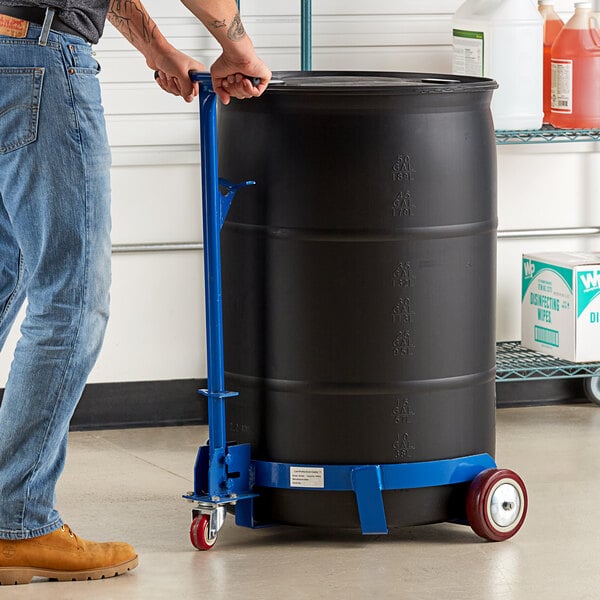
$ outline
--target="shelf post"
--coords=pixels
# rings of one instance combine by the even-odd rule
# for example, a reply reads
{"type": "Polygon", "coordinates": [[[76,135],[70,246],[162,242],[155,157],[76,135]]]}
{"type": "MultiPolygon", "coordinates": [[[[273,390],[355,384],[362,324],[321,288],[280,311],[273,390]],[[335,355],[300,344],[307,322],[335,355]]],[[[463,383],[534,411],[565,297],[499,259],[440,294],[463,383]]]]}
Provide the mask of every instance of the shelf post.
{"type": "Polygon", "coordinates": [[[301,0],[301,67],[302,71],[308,71],[312,70],[312,0],[301,0]]]}

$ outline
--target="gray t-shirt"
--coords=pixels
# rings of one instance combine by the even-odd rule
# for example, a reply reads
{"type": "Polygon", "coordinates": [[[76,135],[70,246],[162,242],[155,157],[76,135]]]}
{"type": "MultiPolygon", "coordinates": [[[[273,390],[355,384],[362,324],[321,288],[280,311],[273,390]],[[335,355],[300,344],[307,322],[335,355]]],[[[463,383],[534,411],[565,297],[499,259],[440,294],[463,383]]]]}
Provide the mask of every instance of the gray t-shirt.
{"type": "Polygon", "coordinates": [[[91,43],[97,43],[103,32],[106,17],[109,7],[110,0],[43,0],[38,1],[34,0],[2,0],[2,4],[6,6],[21,6],[46,8],[48,7],[57,9],[57,15],[63,22],[77,31],[91,43]]]}

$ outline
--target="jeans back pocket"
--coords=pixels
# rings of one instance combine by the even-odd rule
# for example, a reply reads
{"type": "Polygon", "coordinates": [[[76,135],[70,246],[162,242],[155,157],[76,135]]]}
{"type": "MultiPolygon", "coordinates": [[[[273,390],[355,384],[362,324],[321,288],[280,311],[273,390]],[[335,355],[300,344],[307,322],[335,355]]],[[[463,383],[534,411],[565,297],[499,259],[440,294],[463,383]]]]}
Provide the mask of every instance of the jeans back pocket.
{"type": "Polygon", "coordinates": [[[16,68],[0,67],[0,154],[4,154],[20,148],[36,140],[37,136],[39,112],[44,72],[44,68],[16,68]]]}

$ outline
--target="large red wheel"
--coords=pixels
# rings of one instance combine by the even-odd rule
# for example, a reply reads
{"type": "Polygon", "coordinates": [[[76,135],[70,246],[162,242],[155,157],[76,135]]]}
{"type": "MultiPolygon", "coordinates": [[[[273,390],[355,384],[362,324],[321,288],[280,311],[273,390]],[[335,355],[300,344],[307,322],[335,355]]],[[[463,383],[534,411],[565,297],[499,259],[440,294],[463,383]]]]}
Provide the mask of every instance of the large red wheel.
{"type": "Polygon", "coordinates": [[[217,534],[212,537],[210,536],[209,525],[209,515],[200,515],[195,517],[194,516],[190,529],[190,539],[193,546],[199,550],[210,550],[215,544],[217,540],[217,534]]]}
{"type": "Polygon", "coordinates": [[[471,483],[467,495],[466,510],[469,523],[475,533],[485,539],[492,541],[502,541],[508,539],[516,534],[522,526],[526,517],[528,505],[528,499],[525,486],[521,478],[515,473],[507,469],[487,469],[478,474],[471,483]]]}

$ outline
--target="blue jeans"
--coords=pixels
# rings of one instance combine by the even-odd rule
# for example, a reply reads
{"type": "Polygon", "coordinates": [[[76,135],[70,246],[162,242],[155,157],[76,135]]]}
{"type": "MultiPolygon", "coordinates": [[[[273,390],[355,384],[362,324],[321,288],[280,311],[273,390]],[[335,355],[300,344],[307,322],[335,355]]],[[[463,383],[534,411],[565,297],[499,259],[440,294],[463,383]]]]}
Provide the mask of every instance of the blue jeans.
{"type": "Polygon", "coordinates": [[[0,539],[22,539],[45,535],[63,525],[55,506],[55,486],[64,466],[69,423],[101,346],[108,317],[110,274],[110,155],[97,76],[99,68],[88,43],[76,36],[51,32],[46,47],[38,44],[41,28],[31,24],[25,38],[0,37],[0,350],[25,298],[27,308],[0,410],[0,539]]]}

